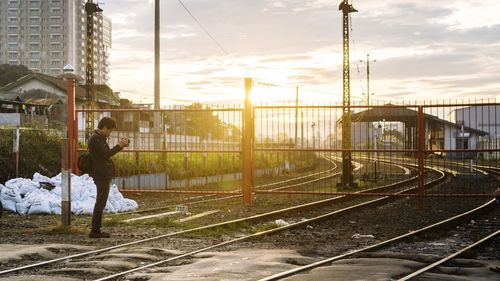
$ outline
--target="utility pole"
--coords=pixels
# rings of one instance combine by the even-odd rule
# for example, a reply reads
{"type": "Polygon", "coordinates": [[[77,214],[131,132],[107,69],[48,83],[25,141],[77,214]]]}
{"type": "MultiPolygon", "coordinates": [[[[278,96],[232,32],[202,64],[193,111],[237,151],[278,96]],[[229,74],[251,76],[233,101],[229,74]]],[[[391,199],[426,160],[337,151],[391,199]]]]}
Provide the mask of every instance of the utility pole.
{"type": "MultiPolygon", "coordinates": [[[[88,0],[85,5],[86,17],[86,50],[85,54],[86,66],[86,109],[91,110],[95,109],[95,100],[94,73],[94,24],[93,26],[94,18],[94,13],[102,12],[103,10],[96,4],[92,0],[88,0]]],[[[94,112],[86,112],[86,118],[85,135],[87,140],[89,139],[94,129],[94,112]]]]}
{"type": "Polygon", "coordinates": [[[348,4],[348,0],[344,0],[339,6],[339,10],[341,10],[343,14],[343,104],[342,127],[342,178],[341,180],[343,188],[347,189],[353,186],[351,156],[351,129],[350,106],[350,72],[349,49],[349,14],[357,11],[352,5],[348,4]]]}
{"type": "Polygon", "coordinates": [[[154,59],[154,109],[160,109],[160,85],[159,81],[160,75],[160,35],[159,37],[160,31],[160,0],[155,0],[155,22],[154,29],[155,27],[154,50],[155,54],[154,59]]]}
{"type": "MultiPolygon", "coordinates": [[[[369,110],[370,108],[370,96],[374,94],[371,94],[370,91],[370,63],[369,54],[367,54],[367,58],[366,62],[367,68],[367,75],[366,73],[367,80],[367,90],[366,95],[367,109],[365,110],[369,110]]],[[[371,141],[370,132],[370,128],[373,134],[373,127],[371,122],[367,122],[367,148],[370,149],[371,147],[370,139],[371,141]]],[[[368,157],[366,158],[369,158],[369,152],[367,153],[368,157]]],[[[373,60],[373,62],[376,62],[376,60],[373,60]]],[[[363,62],[362,60],[359,62],[363,62]]]]}
{"type": "Polygon", "coordinates": [[[295,107],[295,147],[297,147],[298,143],[298,113],[299,89],[297,84],[296,89],[295,107]]]}
{"type": "MultiPolygon", "coordinates": [[[[154,101],[154,110],[160,110],[160,0],[155,0],[155,20],[154,27],[155,31],[154,46],[154,101]]],[[[153,129],[154,137],[154,148],[159,150],[161,143],[160,139],[162,124],[161,115],[159,111],[158,112],[154,112],[154,125],[153,129]]]]}
{"type": "MultiPolygon", "coordinates": [[[[367,54],[367,58],[366,62],[367,66],[367,94],[366,92],[367,100],[367,106],[371,105],[370,104],[370,95],[374,95],[371,93],[370,92],[370,63],[369,54],[367,54]]],[[[371,61],[374,62],[376,62],[376,60],[371,61]]],[[[362,60],[361,62],[363,62],[362,60]]]]}

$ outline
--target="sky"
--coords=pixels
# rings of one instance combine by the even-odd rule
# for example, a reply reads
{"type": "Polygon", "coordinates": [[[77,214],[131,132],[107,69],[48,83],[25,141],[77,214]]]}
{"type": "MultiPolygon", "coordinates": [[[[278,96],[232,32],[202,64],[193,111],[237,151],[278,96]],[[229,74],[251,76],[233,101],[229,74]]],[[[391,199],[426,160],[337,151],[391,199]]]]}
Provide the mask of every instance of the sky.
{"type": "MultiPolygon", "coordinates": [[[[297,85],[300,101],[307,103],[341,102],[342,93],[342,13],[338,10],[339,0],[182,0],[182,2],[211,36],[207,35],[177,0],[161,0],[161,104],[166,105],[199,102],[211,104],[241,104],[244,97],[244,77],[254,78],[252,98],[255,102],[273,103],[294,100],[297,85]]],[[[370,54],[370,100],[374,103],[393,101],[412,102],[425,100],[434,102],[467,99],[494,99],[500,94],[500,0],[439,0],[397,0],[353,0],[352,4],[359,12],[351,14],[350,44],[351,98],[352,102],[366,102],[366,58],[370,54]]],[[[113,23],[113,44],[110,54],[110,86],[124,97],[137,102],[152,103],[154,94],[154,1],[126,0],[99,0],[100,6],[113,23]]]]}

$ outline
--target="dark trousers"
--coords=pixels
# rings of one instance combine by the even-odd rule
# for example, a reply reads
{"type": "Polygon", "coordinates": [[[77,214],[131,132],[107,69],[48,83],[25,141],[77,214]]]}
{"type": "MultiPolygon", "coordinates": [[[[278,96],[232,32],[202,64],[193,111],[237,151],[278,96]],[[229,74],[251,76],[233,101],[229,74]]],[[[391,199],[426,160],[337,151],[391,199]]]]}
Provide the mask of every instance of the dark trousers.
{"type": "Polygon", "coordinates": [[[110,189],[110,185],[111,181],[110,179],[103,179],[105,180],[99,179],[93,179],[97,187],[97,195],[92,217],[92,227],[91,231],[94,233],[99,233],[101,228],[103,211],[106,205],[110,189]]]}

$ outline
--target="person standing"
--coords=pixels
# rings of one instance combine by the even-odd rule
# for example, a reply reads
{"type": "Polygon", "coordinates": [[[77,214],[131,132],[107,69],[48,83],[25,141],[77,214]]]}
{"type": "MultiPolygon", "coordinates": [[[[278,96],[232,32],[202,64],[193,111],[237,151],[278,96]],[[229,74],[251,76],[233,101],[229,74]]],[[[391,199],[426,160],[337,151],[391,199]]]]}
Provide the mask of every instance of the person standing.
{"type": "Polygon", "coordinates": [[[90,137],[88,145],[88,149],[92,164],[91,175],[97,188],[97,195],[92,217],[92,222],[91,231],[89,235],[90,238],[109,238],[111,234],[101,231],[102,217],[104,209],[106,205],[110,189],[111,181],[115,175],[115,166],[111,158],[114,155],[129,145],[130,141],[125,138],[121,138],[118,144],[111,148],[109,146],[107,140],[113,130],[116,129],[116,123],[111,117],[104,117],[98,122],[98,127],[90,137]]]}

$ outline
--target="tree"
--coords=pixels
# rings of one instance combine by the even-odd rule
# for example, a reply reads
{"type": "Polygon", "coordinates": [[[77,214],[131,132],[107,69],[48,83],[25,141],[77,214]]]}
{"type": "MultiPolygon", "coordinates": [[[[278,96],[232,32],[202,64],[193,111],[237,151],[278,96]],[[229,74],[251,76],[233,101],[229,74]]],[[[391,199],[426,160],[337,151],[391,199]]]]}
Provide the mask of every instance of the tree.
{"type": "Polygon", "coordinates": [[[174,113],[169,113],[164,115],[164,122],[169,125],[168,133],[173,134],[184,134],[194,136],[198,136],[201,140],[208,139],[224,139],[234,141],[238,141],[241,135],[241,130],[233,124],[227,123],[220,119],[218,115],[214,114],[217,110],[211,110],[208,108],[203,109],[203,105],[199,103],[194,103],[185,107],[185,111],[174,113]]]}
{"type": "Polygon", "coordinates": [[[30,73],[32,73],[26,66],[22,65],[17,65],[1,64],[0,67],[0,87],[1,87],[18,79],[30,73]]]}
{"type": "Polygon", "coordinates": [[[385,136],[389,137],[389,139],[397,142],[401,142],[403,141],[403,137],[402,133],[395,129],[385,129],[383,135],[384,133],[384,138],[385,136]]]}

